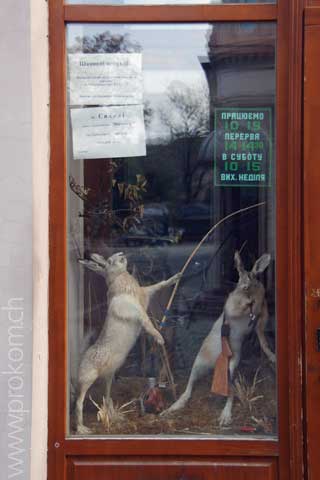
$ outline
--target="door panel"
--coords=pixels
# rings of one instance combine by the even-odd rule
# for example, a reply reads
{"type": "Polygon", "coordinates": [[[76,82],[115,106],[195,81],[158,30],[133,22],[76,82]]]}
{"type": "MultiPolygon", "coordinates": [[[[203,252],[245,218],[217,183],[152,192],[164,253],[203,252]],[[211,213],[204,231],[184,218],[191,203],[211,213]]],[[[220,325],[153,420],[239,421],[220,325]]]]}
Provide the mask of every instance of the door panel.
{"type": "MultiPolygon", "coordinates": [[[[184,7],[166,13],[159,7],[135,10],[133,16],[124,4],[121,8],[70,5],[63,7],[63,0],[50,1],[52,151],[50,200],[50,391],[49,392],[49,479],[302,479],[293,475],[297,463],[292,446],[296,446],[296,388],[289,398],[289,384],[296,371],[287,354],[291,343],[285,340],[295,320],[287,313],[292,294],[292,275],[288,274],[288,260],[293,257],[291,239],[294,222],[287,221],[291,195],[287,192],[288,75],[289,26],[285,0],[279,1],[279,9],[267,6],[189,8],[186,15],[184,7]],[[143,285],[162,283],[179,269],[211,226],[232,213],[253,206],[249,213],[216,228],[214,237],[187,266],[191,268],[181,283],[171,316],[167,307],[169,290],[151,308],[162,332],[173,333],[168,342],[169,362],[163,360],[150,335],[130,336],[136,342],[122,365],[118,365],[111,394],[114,402],[104,402],[110,392],[100,379],[87,392],[83,409],[76,406],[83,377],[78,372],[82,354],[95,345],[108,311],[106,280],[87,266],[102,267],[104,260],[91,264],[93,252],[106,257],[119,251],[128,253],[130,273],[143,285]],[[210,393],[212,372],[200,379],[184,412],[167,418],[144,410],[146,395],[155,392],[151,381],[156,377],[165,408],[174,402],[175,385],[180,396],[187,383],[193,363],[205,336],[222,311],[227,294],[234,289],[241,270],[251,269],[262,253],[270,253],[268,267],[259,279],[266,292],[270,320],[264,330],[271,353],[276,353],[275,367],[262,352],[253,330],[256,303],[247,303],[244,324],[250,330],[244,341],[239,370],[243,377],[236,377],[252,397],[244,406],[237,398],[233,410],[233,424],[220,426],[218,420],[226,401],[210,393]],[[120,99],[87,101],[85,91],[71,100],[70,55],[104,55],[109,67],[123,52],[135,78],[142,78],[137,59],[141,55],[144,97],[149,93],[149,107],[141,101],[141,86],[131,92],[130,103],[120,99]],[[132,143],[138,143],[138,150],[128,152],[129,147],[123,139],[121,152],[107,149],[102,156],[96,149],[85,156],[78,146],[92,149],[92,137],[99,137],[98,132],[86,132],[88,144],[79,144],[79,118],[86,113],[87,130],[98,108],[109,129],[112,113],[122,107],[122,117],[133,110],[149,136],[138,142],[131,142],[133,128],[120,135],[132,143]],[[205,107],[191,109],[196,130],[181,132],[181,115],[174,113],[185,97],[205,107]],[[234,269],[234,251],[239,248],[245,267],[234,269]],[[243,143],[254,128],[255,145],[243,143]],[[235,129],[240,141],[230,145],[235,129]],[[80,412],[84,412],[84,428],[81,432],[80,412]],[[115,409],[122,414],[109,421],[115,409]],[[174,381],[170,378],[167,362],[174,373],[174,381]],[[259,124],[251,124],[254,116],[259,115],[259,124]],[[259,16],[252,20],[252,12],[259,9],[259,16]],[[147,143],[146,154],[140,148],[147,143]],[[191,80],[198,80],[192,89],[191,80]]],[[[86,66],[101,67],[101,63],[85,59],[86,66]]],[[[294,168],[291,180],[294,185],[300,176],[294,168]]],[[[85,79],[76,73],[80,83],[85,79]]]]}
{"type": "MultiPolygon", "coordinates": [[[[317,330],[320,326],[320,252],[319,248],[320,240],[319,215],[320,199],[319,195],[320,171],[318,166],[320,158],[320,139],[319,132],[320,98],[319,92],[320,76],[320,25],[306,25],[305,34],[305,82],[304,105],[304,120],[305,198],[305,279],[306,309],[306,392],[307,414],[307,452],[309,475],[309,480],[316,480],[320,478],[319,444],[320,418],[319,414],[320,396],[320,350],[317,338],[317,330]]],[[[305,18],[310,19],[309,14],[305,18]]]]}
{"type": "Polygon", "coordinates": [[[233,480],[236,475],[237,480],[255,480],[257,477],[260,480],[273,480],[277,478],[276,471],[276,462],[271,459],[258,459],[253,461],[245,462],[236,459],[232,460],[190,460],[190,457],[185,459],[175,459],[168,462],[164,460],[158,460],[142,461],[138,459],[133,459],[129,460],[120,458],[116,459],[80,459],[76,457],[69,459],[69,464],[70,480],[104,480],[108,477],[108,480],[147,480],[164,480],[233,480]]]}

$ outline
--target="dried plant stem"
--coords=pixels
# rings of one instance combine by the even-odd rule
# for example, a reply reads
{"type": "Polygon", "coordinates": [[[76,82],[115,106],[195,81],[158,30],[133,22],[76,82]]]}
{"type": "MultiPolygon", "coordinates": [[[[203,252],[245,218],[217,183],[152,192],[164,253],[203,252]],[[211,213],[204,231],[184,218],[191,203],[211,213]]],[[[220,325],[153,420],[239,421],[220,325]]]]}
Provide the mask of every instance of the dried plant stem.
{"type": "Polygon", "coordinates": [[[176,388],[176,387],[173,374],[170,365],[170,363],[167,351],[165,345],[163,345],[160,351],[160,355],[163,365],[168,381],[171,386],[172,391],[174,399],[175,400],[177,399],[176,388]]]}
{"type": "Polygon", "coordinates": [[[137,400],[135,398],[128,402],[120,406],[116,406],[110,410],[107,405],[106,399],[103,395],[102,405],[100,405],[94,401],[89,394],[89,399],[98,410],[97,414],[97,418],[98,422],[101,422],[106,430],[109,431],[113,423],[116,423],[125,419],[125,415],[135,412],[137,411],[134,409],[125,409],[133,405],[137,400]]]}
{"type": "MultiPolygon", "coordinates": [[[[165,345],[160,346],[160,356],[162,364],[162,368],[161,371],[163,370],[169,383],[171,387],[174,399],[175,400],[177,399],[176,390],[176,386],[174,380],[173,374],[171,369],[170,364],[168,353],[165,345]]],[[[151,317],[150,316],[152,323],[153,323],[156,328],[157,326],[155,320],[151,317]]],[[[160,376],[161,378],[161,373],[160,376]]]]}

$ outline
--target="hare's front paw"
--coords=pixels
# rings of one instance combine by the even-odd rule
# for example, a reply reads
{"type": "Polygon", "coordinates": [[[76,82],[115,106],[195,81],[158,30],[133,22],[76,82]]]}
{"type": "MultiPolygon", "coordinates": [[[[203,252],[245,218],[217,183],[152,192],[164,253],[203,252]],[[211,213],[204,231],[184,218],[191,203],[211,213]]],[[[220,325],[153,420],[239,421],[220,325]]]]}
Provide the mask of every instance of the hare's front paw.
{"type": "Polygon", "coordinates": [[[161,334],[157,331],[154,336],[155,340],[159,345],[163,346],[164,344],[165,343],[163,338],[161,334]]]}
{"type": "Polygon", "coordinates": [[[172,277],[172,283],[176,283],[181,279],[183,274],[180,272],[176,274],[172,277]]]}

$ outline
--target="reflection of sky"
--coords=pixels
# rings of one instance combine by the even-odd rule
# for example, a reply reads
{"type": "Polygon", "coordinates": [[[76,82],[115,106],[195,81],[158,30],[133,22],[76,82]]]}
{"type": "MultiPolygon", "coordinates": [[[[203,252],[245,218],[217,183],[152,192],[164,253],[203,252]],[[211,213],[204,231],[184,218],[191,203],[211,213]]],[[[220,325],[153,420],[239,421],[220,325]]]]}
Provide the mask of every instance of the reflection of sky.
{"type": "MultiPolygon", "coordinates": [[[[142,48],[144,92],[145,98],[149,100],[152,108],[156,111],[164,101],[164,94],[172,82],[182,82],[188,86],[201,88],[202,85],[206,85],[206,78],[198,57],[207,55],[207,39],[212,26],[204,24],[151,24],[146,25],[140,24],[95,24],[69,24],[67,31],[67,43],[69,47],[73,45],[76,37],[90,36],[108,31],[112,34],[128,34],[130,41],[139,44],[142,48]]],[[[163,128],[154,114],[149,136],[156,137],[163,133],[163,128]]]]}
{"type": "Polygon", "coordinates": [[[185,25],[116,25],[112,24],[94,25],[69,25],[67,30],[68,46],[73,45],[75,37],[79,36],[99,34],[107,30],[112,34],[129,34],[130,40],[139,44],[142,48],[145,89],[146,95],[163,93],[171,82],[176,80],[183,81],[190,86],[206,80],[198,58],[207,54],[207,33],[210,29],[209,24],[185,25]]]}

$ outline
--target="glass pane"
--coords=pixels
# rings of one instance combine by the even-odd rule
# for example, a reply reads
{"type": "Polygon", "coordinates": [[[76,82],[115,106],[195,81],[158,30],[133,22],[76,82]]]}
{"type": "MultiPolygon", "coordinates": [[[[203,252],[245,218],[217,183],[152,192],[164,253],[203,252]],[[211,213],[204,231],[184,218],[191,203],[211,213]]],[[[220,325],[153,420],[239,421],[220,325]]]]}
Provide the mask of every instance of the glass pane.
{"type": "Polygon", "coordinates": [[[98,5],[151,5],[172,4],[176,5],[181,4],[210,4],[214,5],[219,4],[260,4],[264,3],[271,4],[277,3],[277,0],[65,0],[65,4],[75,4],[98,5]]]}
{"type": "Polygon", "coordinates": [[[69,417],[67,421],[70,435],[190,435],[274,437],[277,433],[277,400],[275,368],[275,141],[275,25],[271,23],[221,23],[217,24],[137,24],[69,25],[67,29],[68,69],[67,87],[68,95],[68,300],[69,417]]]}

